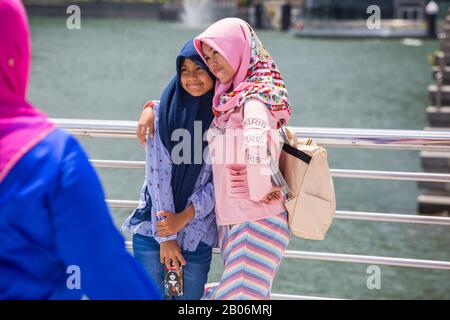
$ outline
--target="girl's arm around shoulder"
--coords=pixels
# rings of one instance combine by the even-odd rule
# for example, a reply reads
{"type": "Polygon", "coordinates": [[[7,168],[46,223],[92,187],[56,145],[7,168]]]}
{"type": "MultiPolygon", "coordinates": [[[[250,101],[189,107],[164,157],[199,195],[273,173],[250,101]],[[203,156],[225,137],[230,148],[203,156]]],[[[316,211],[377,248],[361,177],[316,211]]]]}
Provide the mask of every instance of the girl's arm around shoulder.
{"type": "Polygon", "coordinates": [[[159,101],[154,100],[152,101],[148,101],[145,105],[142,111],[138,121],[136,132],[136,136],[143,146],[145,146],[147,139],[147,130],[149,138],[153,138],[155,127],[155,113],[158,111],[155,109],[159,108],[159,101]]]}

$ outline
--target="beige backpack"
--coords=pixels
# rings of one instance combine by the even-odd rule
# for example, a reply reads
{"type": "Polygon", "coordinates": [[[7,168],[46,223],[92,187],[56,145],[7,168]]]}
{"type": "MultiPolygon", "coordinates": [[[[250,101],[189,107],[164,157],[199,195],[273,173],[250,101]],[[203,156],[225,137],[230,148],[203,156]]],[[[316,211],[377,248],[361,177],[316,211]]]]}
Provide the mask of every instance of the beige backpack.
{"type": "Polygon", "coordinates": [[[288,198],[285,205],[289,213],[289,226],[292,234],[300,238],[316,240],[323,240],[331,224],[336,207],[335,195],[333,182],[327,159],[327,153],[325,148],[318,146],[310,139],[298,139],[291,130],[285,128],[280,130],[284,140],[283,148],[280,156],[279,165],[280,170],[289,189],[288,194],[288,198]]]}

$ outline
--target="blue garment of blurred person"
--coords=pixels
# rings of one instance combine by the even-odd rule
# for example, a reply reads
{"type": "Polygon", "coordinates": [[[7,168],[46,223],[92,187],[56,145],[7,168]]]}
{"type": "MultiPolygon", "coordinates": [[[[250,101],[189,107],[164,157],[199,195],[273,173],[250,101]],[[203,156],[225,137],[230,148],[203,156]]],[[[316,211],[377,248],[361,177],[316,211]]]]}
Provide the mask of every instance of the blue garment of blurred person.
{"type": "Polygon", "coordinates": [[[161,299],[159,291],[144,270],[125,249],[123,238],[115,228],[104,200],[104,195],[97,176],[77,141],[70,135],[51,124],[44,115],[26,101],[26,90],[29,71],[30,47],[28,24],[24,7],[19,0],[0,0],[0,299],[80,299],[84,295],[91,299],[161,299]]]}

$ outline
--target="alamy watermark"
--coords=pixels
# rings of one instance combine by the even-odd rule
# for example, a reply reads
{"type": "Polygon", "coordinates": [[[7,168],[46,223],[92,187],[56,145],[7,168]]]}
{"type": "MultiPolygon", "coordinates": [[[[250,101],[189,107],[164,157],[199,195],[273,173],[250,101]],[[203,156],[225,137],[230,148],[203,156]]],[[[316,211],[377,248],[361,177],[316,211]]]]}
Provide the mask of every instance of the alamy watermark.
{"type": "Polygon", "coordinates": [[[186,129],[180,128],[173,131],[171,137],[171,141],[175,143],[170,155],[172,163],[176,165],[183,164],[203,164],[248,165],[260,165],[262,175],[270,175],[273,173],[270,167],[271,155],[277,154],[280,150],[278,130],[267,128],[256,119],[247,119],[244,128],[230,129],[221,131],[213,128],[208,130],[202,135],[202,121],[194,121],[194,129],[192,134],[186,129]],[[209,142],[208,147],[203,150],[202,146],[204,142],[209,142]]]}
{"type": "Polygon", "coordinates": [[[381,270],[379,266],[375,265],[371,265],[367,267],[366,273],[370,275],[367,279],[366,281],[366,285],[369,290],[371,290],[375,289],[380,290],[381,288],[381,270]]]}
{"type": "Polygon", "coordinates": [[[66,25],[69,30],[77,30],[81,29],[81,10],[79,6],[77,5],[71,5],[67,7],[66,12],[69,15],[66,21],[66,25]]]}
{"type": "Polygon", "coordinates": [[[368,14],[372,14],[367,18],[366,23],[366,27],[370,30],[382,29],[381,22],[381,10],[379,6],[375,5],[371,5],[367,8],[366,13],[368,14]]]}
{"type": "Polygon", "coordinates": [[[79,266],[77,265],[71,265],[67,267],[66,273],[69,275],[66,282],[66,285],[69,290],[80,289],[81,289],[81,270],[79,266]]]}

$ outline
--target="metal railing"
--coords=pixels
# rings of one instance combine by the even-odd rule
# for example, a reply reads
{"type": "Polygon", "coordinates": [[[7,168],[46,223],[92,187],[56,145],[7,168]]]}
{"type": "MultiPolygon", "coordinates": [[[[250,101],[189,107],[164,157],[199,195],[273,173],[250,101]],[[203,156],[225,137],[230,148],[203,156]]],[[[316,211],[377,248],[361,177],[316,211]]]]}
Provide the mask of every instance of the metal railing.
{"type": "MultiPolygon", "coordinates": [[[[450,131],[442,130],[389,130],[367,129],[317,128],[292,128],[296,135],[300,137],[310,137],[323,146],[341,147],[409,150],[450,151],[450,131]]],[[[287,250],[284,258],[384,265],[391,266],[450,270],[450,261],[445,261],[410,259],[391,257],[371,256],[347,254],[318,252],[296,251],[287,250]]],[[[135,138],[136,121],[128,121],[86,120],[71,119],[51,119],[61,127],[76,135],[88,137],[135,138]]],[[[414,181],[450,182],[450,174],[410,172],[378,171],[331,169],[333,177],[346,178],[399,180],[414,181]]],[[[439,225],[450,226],[450,218],[418,215],[365,212],[343,211],[337,210],[334,217],[340,219],[439,225]]],[[[142,161],[90,160],[95,167],[105,168],[143,169],[146,164],[142,161]]],[[[109,206],[113,208],[135,208],[139,201],[129,200],[117,200],[106,200],[109,206]]],[[[270,298],[275,299],[333,299],[335,298],[315,297],[274,293],[270,298]]],[[[131,248],[132,242],[126,242],[127,247],[131,248]]],[[[213,249],[214,254],[220,253],[219,249],[213,249]]]]}
{"type": "MultiPolygon", "coordinates": [[[[391,130],[369,129],[327,128],[297,128],[293,127],[295,134],[301,137],[311,137],[319,144],[326,146],[341,147],[348,147],[409,150],[450,151],[450,132],[443,130],[431,130],[427,131],[421,130],[391,130]]],[[[134,138],[137,124],[137,121],[96,120],[85,119],[50,119],[57,124],[77,136],[112,138],[134,138]]]]}
{"type": "MultiPolygon", "coordinates": [[[[355,220],[368,221],[391,222],[410,223],[417,224],[440,225],[450,225],[450,217],[446,217],[417,215],[397,214],[383,213],[366,212],[348,211],[343,211],[337,210],[335,213],[334,218],[340,219],[355,220]]],[[[105,200],[111,208],[136,208],[138,204],[138,201],[132,200],[105,200]]]]}
{"type": "MultiPolygon", "coordinates": [[[[441,182],[450,182],[450,174],[434,173],[412,172],[375,171],[363,170],[332,169],[331,170],[332,176],[335,177],[347,178],[370,179],[395,180],[414,181],[441,182]]],[[[104,168],[136,169],[145,169],[145,161],[130,161],[108,160],[91,160],[91,162],[95,167],[104,168]]]]}
{"type": "MultiPolygon", "coordinates": [[[[308,260],[317,260],[335,262],[345,262],[350,263],[371,264],[403,267],[422,268],[433,269],[450,270],[450,262],[443,261],[416,259],[411,259],[390,257],[359,255],[348,254],[330,253],[319,252],[299,251],[286,250],[285,253],[284,258],[288,258],[308,260]]],[[[127,248],[132,249],[132,241],[127,241],[126,244],[127,248]]],[[[220,249],[214,248],[212,253],[220,254],[220,249]]]]}

